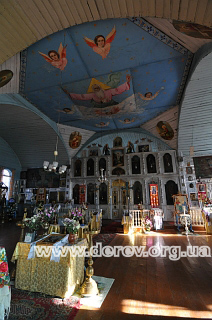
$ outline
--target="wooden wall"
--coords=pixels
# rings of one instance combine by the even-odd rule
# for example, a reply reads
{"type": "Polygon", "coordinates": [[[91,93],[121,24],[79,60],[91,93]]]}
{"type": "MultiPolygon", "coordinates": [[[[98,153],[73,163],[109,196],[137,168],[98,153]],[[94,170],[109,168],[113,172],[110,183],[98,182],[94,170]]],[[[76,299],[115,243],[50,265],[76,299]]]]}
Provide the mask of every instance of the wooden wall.
{"type": "Polygon", "coordinates": [[[194,146],[194,156],[208,155],[212,154],[212,81],[212,53],[210,53],[201,60],[195,69],[186,88],[183,101],[181,107],[179,125],[178,146],[178,150],[183,152],[184,155],[189,155],[190,146],[194,146]]]}

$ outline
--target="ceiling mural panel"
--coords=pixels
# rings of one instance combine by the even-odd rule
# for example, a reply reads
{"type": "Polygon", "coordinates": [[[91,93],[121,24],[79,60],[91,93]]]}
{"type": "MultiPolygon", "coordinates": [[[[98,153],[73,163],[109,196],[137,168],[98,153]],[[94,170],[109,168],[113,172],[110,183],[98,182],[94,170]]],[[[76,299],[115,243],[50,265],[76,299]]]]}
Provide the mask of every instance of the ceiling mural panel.
{"type": "Polygon", "coordinates": [[[138,127],[176,105],[181,94],[182,81],[185,81],[191,60],[191,55],[189,51],[152,26],[144,20],[140,19],[113,19],[87,23],[58,32],[41,40],[27,49],[22,55],[22,74],[20,92],[40,110],[54,121],[59,121],[63,124],[95,131],[109,130],[138,127]]]}

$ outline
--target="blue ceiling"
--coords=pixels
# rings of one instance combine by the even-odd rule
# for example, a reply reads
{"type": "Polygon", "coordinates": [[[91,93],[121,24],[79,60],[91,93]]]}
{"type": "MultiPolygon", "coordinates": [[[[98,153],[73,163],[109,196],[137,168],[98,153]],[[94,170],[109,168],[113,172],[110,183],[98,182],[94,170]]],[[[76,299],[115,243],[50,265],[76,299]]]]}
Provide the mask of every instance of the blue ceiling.
{"type": "Polygon", "coordinates": [[[31,46],[22,53],[22,72],[20,92],[41,111],[54,121],[68,125],[96,131],[138,127],[179,103],[190,65],[192,56],[190,52],[140,18],[135,19],[113,19],[94,22],[72,27],[47,37],[31,46]],[[64,65],[60,68],[53,65],[40,54],[48,55],[49,50],[58,51],[61,42],[67,57],[63,61],[64,65]],[[92,83],[98,83],[106,90],[107,102],[100,105],[91,100],[92,83]],[[92,42],[97,35],[111,36],[104,50],[99,50],[92,42]],[[69,96],[60,87],[71,93],[80,94],[80,96],[69,96]],[[149,91],[153,95],[147,99],[143,96],[149,91]],[[129,84],[125,83],[127,74],[131,76],[129,84]],[[90,38],[91,46],[87,44],[84,37],[90,38]],[[98,54],[107,50],[105,56],[98,54]],[[86,95],[89,90],[90,96],[86,95]]]}

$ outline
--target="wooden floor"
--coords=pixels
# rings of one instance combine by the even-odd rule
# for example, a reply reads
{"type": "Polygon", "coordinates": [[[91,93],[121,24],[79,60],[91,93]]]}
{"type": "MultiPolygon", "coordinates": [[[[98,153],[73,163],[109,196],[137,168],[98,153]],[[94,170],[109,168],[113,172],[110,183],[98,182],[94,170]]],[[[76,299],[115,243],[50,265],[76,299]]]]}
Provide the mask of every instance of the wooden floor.
{"type": "MultiPolygon", "coordinates": [[[[83,307],[79,311],[75,320],[85,320],[89,319],[96,320],[128,320],[147,319],[151,320],[172,319],[212,319],[212,259],[199,257],[182,258],[177,261],[172,261],[167,257],[133,257],[129,258],[123,257],[99,258],[94,262],[95,275],[116,279],[115,280],[105,300],[100,309],[94,309],[83,307]]],[[[132,236],[117,234],[115,238],[110,245],[117,245],[125,246],[130,245],[145,246],[145,252],[152,246],[180,246],[184,251],[190,245],[199,247],[204,245],[212,247],[212,236],[183,236],[176,234],[170,234],[155,233],[147,235],[139,235],[132,236]]]]}
{"type": "MultiPolygon", "coordinates": [[[[130,258],[123,257],[99,258],[94,262],[95,275],[116,279],[100,309],[96,309],[82,306],[74,320],[129,320],[146,319],[150,320],[175,319],[212,319],[212,261],[211,257],[184,257],[176,261],[169,260],[168,253],[166,257],[138,257],[134,256],[130,258]]],[[[151,233],[147,235],[143,235],[139,234],[130,236],[118,233],[110,245],[115,246],[145,246],[145,251],[154,246],[180,246],[182,250],[186,250],[186,246],[208,246],[212,249],[212,236],[202,235],[193,235],[186,237],[173,232],[169,234],[168,229],[163,233],[151,233]]],[[[12,254],[20,235],[21,231],[14,223],[7,223],[5,224],[0,224],[0,245],[5,246],[7,251],[8,259],[11,259],[12,254]]],[[[10,262],[9,266],[13,267],[10,262]]]]}

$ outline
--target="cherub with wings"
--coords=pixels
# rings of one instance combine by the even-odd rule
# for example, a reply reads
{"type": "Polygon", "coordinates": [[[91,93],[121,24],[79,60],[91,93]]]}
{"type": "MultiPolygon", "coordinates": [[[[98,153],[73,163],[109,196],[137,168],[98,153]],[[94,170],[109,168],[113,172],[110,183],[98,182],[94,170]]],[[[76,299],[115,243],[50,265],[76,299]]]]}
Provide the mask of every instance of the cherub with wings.
{"type": "Polygon", "coordinates": [[[112,30],[107,36],[106,38],[102,35],[97,35],[94,40],[92,40],[86,37],[84,37],[85,42],[92,48],[94,52],[102,56],[102,59],[105,59],[110,51],[111,42],[114,40],[116,34],[115,25],[112,30]]]}
{"type": "Polygon", "coordinates": [[[67,44],[64,48],[61,42],[60,45],[58,49],[58,52],[54,50],[50,50],[48,53],[48,55],[44,54],[41,52],[38,53],[41,54],[43,58],[53,66],[60,69],[62,71],[63,71],[67,64],[66,54],[66,50],[67,44]]]}

